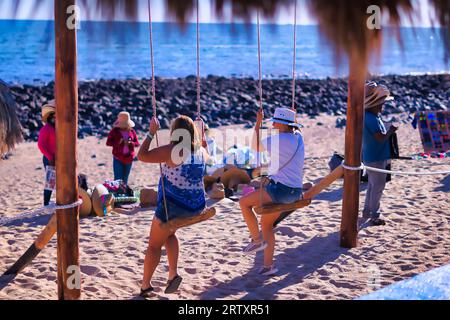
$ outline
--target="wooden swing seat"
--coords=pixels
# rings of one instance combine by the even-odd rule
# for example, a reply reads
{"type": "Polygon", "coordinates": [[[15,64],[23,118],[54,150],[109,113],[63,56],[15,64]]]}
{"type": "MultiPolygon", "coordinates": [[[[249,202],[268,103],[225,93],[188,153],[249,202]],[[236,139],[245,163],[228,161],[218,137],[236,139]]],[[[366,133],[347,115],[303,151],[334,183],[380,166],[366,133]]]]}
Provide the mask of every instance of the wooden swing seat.
{"type": "Polygon", "coordinates": [[[321,180],[315,185],[313,187],[306,191],[302,199],[296,202],[289,204],[271,204],[262,206],[254,207],[253,210],[256,214],[261,215],[265,215],[280,212],[294,211],[301,208],[308,206],[311,204],[313,198],[325,189],[335,181],[343,176],[344,170],[342,166],[339,166],[332,172],[321,180]]]}
{"type": "Polygon", "coordinates": [[[217,210],[213,207],[209,207],[211,208],[206,208],[203,212],[197,215],[191,217],[181,218],[177,218],[164,223],[161,223],[161,227],[166,230],[176,230],[180,228],[186,227],[199,223],[203,222],[210,219],[215,216],[217,210]]]}
{"type": "Polygon", "coordinates": [[[254,207],[253,210],[256,214],[261,215],[265,215],[278,212],[283,212],[295,210],[302,208],[303,208],[310,205],[312,201],[311,199],[302,199],[298,201],[290,204],[272,204],[258,207],[254,207]]]}

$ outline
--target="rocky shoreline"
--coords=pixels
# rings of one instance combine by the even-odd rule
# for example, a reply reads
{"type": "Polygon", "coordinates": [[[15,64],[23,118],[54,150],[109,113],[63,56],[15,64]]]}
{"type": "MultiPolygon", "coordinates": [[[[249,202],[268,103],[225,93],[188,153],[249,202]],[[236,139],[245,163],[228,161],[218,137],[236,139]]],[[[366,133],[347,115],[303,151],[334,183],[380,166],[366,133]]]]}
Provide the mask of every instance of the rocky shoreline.
{"type": "MultiPolygon", "coordinates": [[[[124,109],[131,113],[138,132],[146,130],[152,111],[149,91],[150,81],[146,79],[102,80],[79,82],[79,138],[93,135],[103,137],[107,135],[118,113],[124,109]]],[[[257,80],[249,78],[229,78],[214,76],[209,76],[202,81],[202,106],[204,119],[212,127],[233,124],[253,125],[258,104],[257,80]]],[[[446,110],[450,108],[450,74],[439,74],[435,75],[401,76],[396,75],[379,77],[372,79],[388,86],[396,100],[387,104],[386,113],[395,116],[395,114],[412,114],[419,110],[446,110]]],[[[345,127],[345,118],[347,98],[347,79],[328,79],[319,80],[303,79],[297,81],[297,89],[296,102],[299,113],[311,117],[315,117],[322,113],[339,116],[336,126],[345,127]]],[[[185,78],[173,79],[157,79],[157,97],[159,117],[163,128],[168,128],[171,119],[181,114],[196,117],[196,80],[193,75],[185,78]]],[[[43,86],[23,85],[15,85],[10,87],[18,106],[18,115],[24,131],[24,139],[36,142],[41,125],[40,108],[44,102],[53,98],[54,82],[43,86]]],[[[275,107],[291,105],[291,79],[264,80],[264,109],[270,113],[275,107]]]]}

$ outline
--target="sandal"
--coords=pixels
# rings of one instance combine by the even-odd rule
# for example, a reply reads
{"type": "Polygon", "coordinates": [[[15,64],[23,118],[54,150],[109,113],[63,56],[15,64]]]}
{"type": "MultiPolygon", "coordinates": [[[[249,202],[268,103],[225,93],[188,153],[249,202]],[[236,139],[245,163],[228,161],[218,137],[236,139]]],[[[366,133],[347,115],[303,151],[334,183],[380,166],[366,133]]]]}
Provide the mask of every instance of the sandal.
{"type": "Polygon", "coordinates": [[[152,294],[154,290],[154,288],[153,287],[149,287],[149,288],[144,290],[144,289],[141,288],[141,290],[139,296],[143,298],[149,298],[152,294]]]}
{"type": "Polygon", "coordinates": [[[386,225],[386,223],[383,219],[377,218],[372,218],[370,221],[370,223],[374,226],[382,226],[386,225]]]}
{"type": "Polygon", "coordinates": [[[169,294],[173,293],[177,291],[182,281],[182,278],[178,275],[173,278],[173,279],[168,281],[167,284],[167,286],[165,290],[165,294],[169,294]]]}

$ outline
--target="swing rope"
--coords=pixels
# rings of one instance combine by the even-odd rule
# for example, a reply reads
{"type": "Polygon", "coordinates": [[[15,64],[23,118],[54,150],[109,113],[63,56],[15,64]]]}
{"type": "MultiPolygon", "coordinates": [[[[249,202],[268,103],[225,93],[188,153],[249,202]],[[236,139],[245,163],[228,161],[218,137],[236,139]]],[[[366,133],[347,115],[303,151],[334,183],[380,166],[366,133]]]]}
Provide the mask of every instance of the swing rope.
{"type": "Polygon", "coordinates": [[[296,54],[297,34],[297,0],[295,0],[294,11],[294,34],[293,55],[293,60],[292,81],[292,111],[296,111],[295,103],[296,87],[296,54]]]}
{"type": "MultiPolygon", "coordinates": [[[[261,43],[260,24],[260,20],[259,9],[257,12],[257,31],[258,53],[258,71],[259,79],[258,83],[259,97],[259,112],[263,111],[263,98],[262,75],[261,51],[261,43]]],[[[261,125],[257,128],[256,132],[257,136],[257,167],[262,168],[260,146],[260,142],[262,126],[262,122],[261,125]]],[[[261,176],[260,187],[259,198],[260,206],[264,205],[263,204],[263,188],[264,182],[261,176]]],[[[261,171],[262,174],[262,169],[261,171]]]]}
{"type": "Polygon", "coordinates": [[[197,0],[196,17],[196,30],[197,52],[197,103],[197,120],[201,120],[201,85],[200,64],[200,36],[199,15],[199,0],[197,0]]]}
{"type": "MultiPolygon", "coordinates": [[[[148,7],[149,23],[150,43],[151,63],[152,81],[151,79],[152,100],[153,116],[157,119],[157,113],[156,90],[155,72],[154,59],[153,36],[152,20],[151,7],[151,0],[148,0],[148,7]]],[[[166,220],[169,221],[169,216],[166,196],[165,191],[164,175],[163,172],[162,165],[160,162],[159,166],[161,179],[161,186],[163,197],[163,201],[165,212],[166,220]]],[[[159,146],[159,140],[158,133],[155,134],[157,148],[159,146]]]]}

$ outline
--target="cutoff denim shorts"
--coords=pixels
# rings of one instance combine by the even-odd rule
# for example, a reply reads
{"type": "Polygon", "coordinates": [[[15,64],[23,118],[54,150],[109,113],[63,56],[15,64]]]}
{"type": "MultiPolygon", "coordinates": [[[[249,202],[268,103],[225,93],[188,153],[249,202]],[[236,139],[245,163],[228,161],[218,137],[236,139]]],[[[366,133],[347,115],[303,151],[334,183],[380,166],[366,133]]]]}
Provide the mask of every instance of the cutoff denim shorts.
{"type": "Polygon", "coordinates": [[[265,189],[271,198],[274,204],[288,204],[293,203],[301,199],[302,199],[302,188],[292,188],[280,183],[270,180],[270,182],[265,189]]]}

